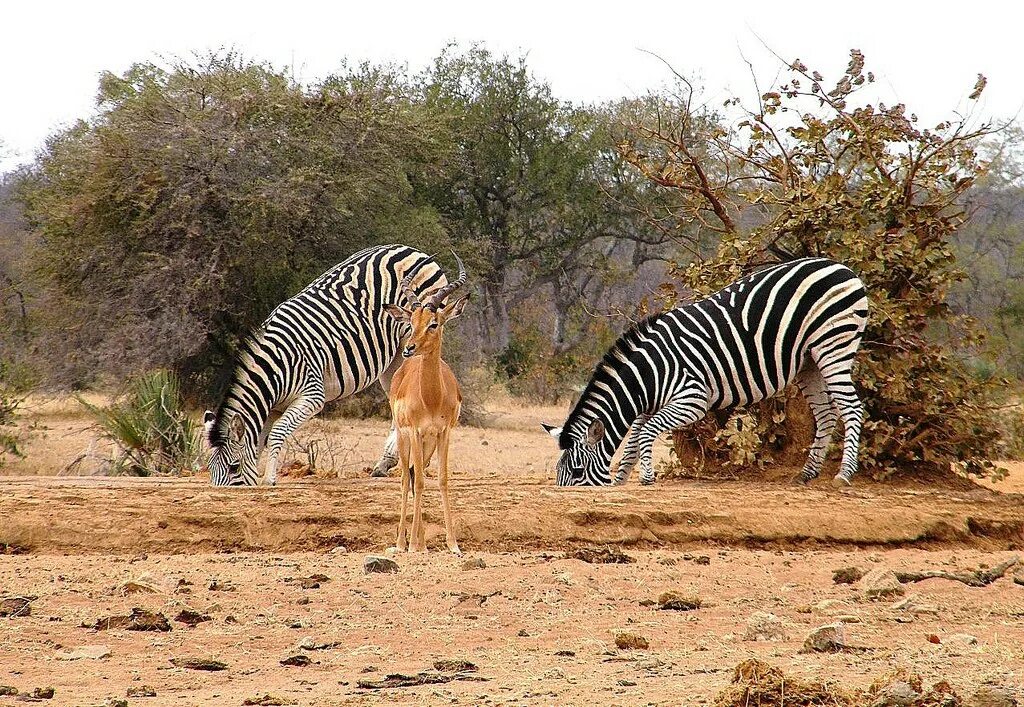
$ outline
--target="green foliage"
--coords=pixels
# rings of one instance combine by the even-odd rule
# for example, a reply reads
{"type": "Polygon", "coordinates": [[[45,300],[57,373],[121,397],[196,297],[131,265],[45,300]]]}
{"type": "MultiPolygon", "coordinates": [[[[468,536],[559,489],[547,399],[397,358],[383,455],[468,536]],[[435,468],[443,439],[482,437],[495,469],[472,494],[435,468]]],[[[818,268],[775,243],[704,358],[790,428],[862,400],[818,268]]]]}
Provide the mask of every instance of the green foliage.
{"type": "MultiPolygon", "coordinates": [[[[971,128],[969,118],[923,130],[905,107],[860,102],[857,92],[875,80],[856,50],[844,75],[829,90],[822,76],[794,60],[788,81],[761,96],[757,109],[749,110],[732,131],[717,127],[701,132],[709,147],[695,149],[686,129],[664,130],[664,123],[633,126],[641,142],[627,142],[622,148],[626,158],[651,180],[676,194],[676,217],[721,235],[714,259],[695,258],[675,271],[690,292],[710,293],[760,265],[794,257],[825,255],[849,266],[863,278],[869,292],[871,314],[855,376],[867,410],[861,446],[864,467],[876,477],[888,477],[900,469],[984,473],[998,453],[998,431],[989,412],[998,399],[997,384],[971,376],[965,358],[981,340],[971,321],[952,315],[945,301],[950,288],[962,277],[949,241],[966,216],[958,201],[985,168],[976,150],[989,127],[971,128]],[[957,348],[943,348],[933,335],[940,327],[957,348]]],[[[757,423],[747,425],[762,439],[788,435],[771,403],[753,408],[757,423]]],[[[765,445],[748,434],[734,435],[743,454],[756,459],[765,445]]],[[[675,125],[692,128],[694,122],[684,115],[675,125]]],[[[985,84],[980,77],[976,95],[985,84]]]]}
{"type": "Polygon", "coordinates": [[[169,65],[137,64],[120,76],[104,73],[99,85],[97,115],[52,137],[20,190],[29,221],[41,238],[38,262],[63,305],[50,314],[50,332],[59,332],[66,345],[52,354],[65,364],[64,383],[84,386],[103,373],[116,375],[169,366],[187,376],[228,369],[238,338],[254,328],[272,308],[330,266],[368,244],[399,241],[431,248],[442,238],[433,209],[415,203],[411,176],[434,168],[440,149],[430,117],[408,98],[411,90],[397,72],[361,66],[305,87],[279,70],[228,53],[169,65]]]}
{"type": "Polygon", "coordinates": [[[184,409],[177,377],[167,371],[161,370],[133,378],[123,398],[104,409],[79,399],[80,403],[96,420],[104,436],[120,448],[120,455],[113,465],[112,472],[141,476],[189,474],[198,467],[201,452],[197,426],[184,409]]]}

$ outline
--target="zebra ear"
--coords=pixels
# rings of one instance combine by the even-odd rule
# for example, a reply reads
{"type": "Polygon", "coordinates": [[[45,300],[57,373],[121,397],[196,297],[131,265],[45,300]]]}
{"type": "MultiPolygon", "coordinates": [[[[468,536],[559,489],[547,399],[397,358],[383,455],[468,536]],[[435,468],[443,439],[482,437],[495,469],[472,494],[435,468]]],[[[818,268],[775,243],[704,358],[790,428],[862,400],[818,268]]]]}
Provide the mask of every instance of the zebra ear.
{"type": "Polygon", "coordinates": [[[397,305],[388,303],[383,306],[385,312],[398,321],[409,322],[411,319],[411,312],[397,305]]]}
{"type": "Polygon", "coordinates": [[[588,429],[587,436],[587,441],[588,445],[593,446],[597,445],[603,438],[605,433],[605,427],[602,421],[598,419],[593,422],[588,429]]]}
{"type": "Polygon", "coordinates": [[[209,442],[214,426],[216,418],[215,413],[207,409],[204,414],[203,422],[205,439],[209,442]]]}
{"type": "Polygon", "coordinates": [[[544,423],[540,423],[545,431],[557,440],[561,437],[562,427],[558,427],[544,423]]]}
{"type": "Polygon", "coordinates": [[[241,445],[244,435],[244,424],[240,415],[236,414],[232,418],[229,427],[229,433],[231,441],[241,445]]]}

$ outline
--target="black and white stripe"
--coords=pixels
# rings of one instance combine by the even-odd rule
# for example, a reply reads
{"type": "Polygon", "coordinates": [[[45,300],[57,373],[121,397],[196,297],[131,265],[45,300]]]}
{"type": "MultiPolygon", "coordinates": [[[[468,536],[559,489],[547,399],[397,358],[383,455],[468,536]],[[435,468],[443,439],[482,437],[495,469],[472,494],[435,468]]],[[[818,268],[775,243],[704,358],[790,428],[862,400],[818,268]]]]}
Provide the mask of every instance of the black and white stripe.
{"type": "MultiPolygon", "coordinates": [[[[259,479],[257,464],[263,445],[267,445],[266,483],[275,484],[279,453],[287,437],[322,408],[326,401],[354,394],[379,380],[387,392],[392,375],[402,361],[397,355],[401,341],[408,333],[408,326],[385,314],[384,304],[408,304],[400,287],[403,276],[415,270],[412,288],[419,295],[448,283],[440,267],[422,252],[403,245],[382,245],[364,249],[321,275],[300,292],[277,307],[243,345],[230,386],[217,413],[207,412],[205,423],[212,452],[209,464],[212,482],[217,485],[255,485],[259,479]]],[[[393,429],[377,468],[389,467],[396,460],[393,429]]]]}
{"type": "Polygon", "coordinates": [[[850,373],[868,317],[868,302],[864,285],[849,268],[826,259],[809,258],[772,266],[739,280],[706,299],[650,317],[625,333],[606,354],[562,428],[545,428],[558,439],[562,454],[556,467],[558,485],[598,485],[611,483],[610,461],[623,439],[629,434],[615,482],[624,481],[639,458],[642,484],[654,482],[651,454],[654,441],[662,432],[697,422],[710,411],[753,403],[775,394],[791,383],[797,384],[809,402],[815,421],[815,435],[801,479],[808,482],[819,474],[838,417],[845,428],[844,453],[836,482],[849,483],[857,468],[857,455],[863,412],[850,373]]]}

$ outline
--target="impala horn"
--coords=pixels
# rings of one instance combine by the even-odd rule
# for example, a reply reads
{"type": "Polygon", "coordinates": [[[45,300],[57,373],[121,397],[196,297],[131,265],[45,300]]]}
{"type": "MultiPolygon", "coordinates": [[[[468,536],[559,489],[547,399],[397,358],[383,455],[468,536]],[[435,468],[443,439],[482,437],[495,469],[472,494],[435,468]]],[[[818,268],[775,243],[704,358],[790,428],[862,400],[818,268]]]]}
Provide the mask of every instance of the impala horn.
{"type": "Polygon", "coordinates": [[[459,267],[459,277],[453,282],[451,282],[438,290],[431,296],[425,307],[434,311],[453,293],[465,285],[468,278],[463,262],[453,250],[452,253],[459,267]]]}
{"type": "Polygon", "coordinates": [[[400,283],[401,290],[409,301],[410,305],[410,309],[414,310],[423,306],[423,304],[412,287],[412,282],[415,276],[425,264],[433,260],[434,256],[432,255],[414,265],[412,269],[404,276],[400,283]]]}

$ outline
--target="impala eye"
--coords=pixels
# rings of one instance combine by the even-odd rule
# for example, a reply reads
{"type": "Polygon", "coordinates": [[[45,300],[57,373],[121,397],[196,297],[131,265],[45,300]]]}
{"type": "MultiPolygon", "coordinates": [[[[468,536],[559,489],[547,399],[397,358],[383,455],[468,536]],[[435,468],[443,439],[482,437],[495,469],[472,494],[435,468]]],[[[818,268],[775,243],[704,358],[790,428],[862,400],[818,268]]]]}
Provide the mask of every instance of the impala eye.
{"type": "Polygon", "coordinates": [[[429,331],[434,330],[439,326],[438,322],[435,321],[428,325],[427,330],[429,331]]]}

